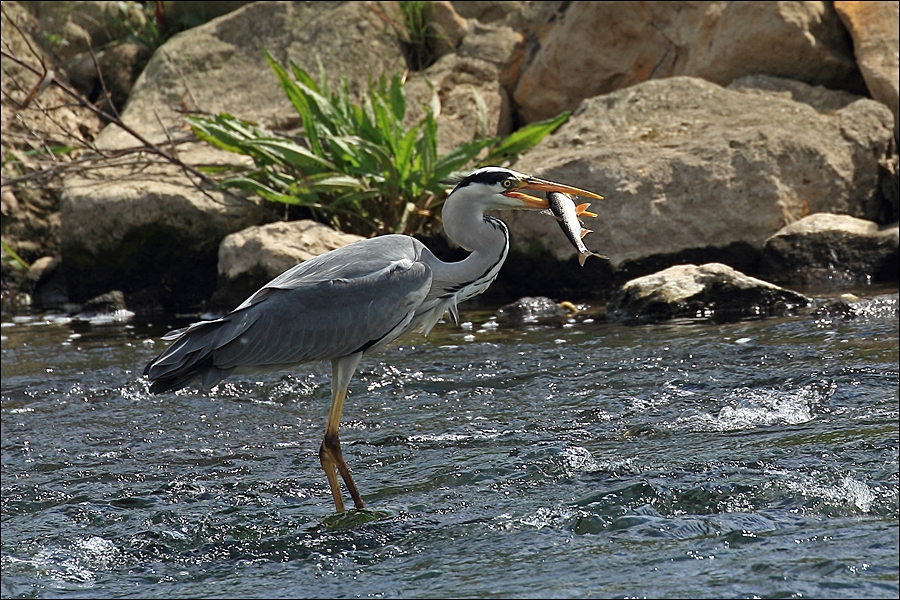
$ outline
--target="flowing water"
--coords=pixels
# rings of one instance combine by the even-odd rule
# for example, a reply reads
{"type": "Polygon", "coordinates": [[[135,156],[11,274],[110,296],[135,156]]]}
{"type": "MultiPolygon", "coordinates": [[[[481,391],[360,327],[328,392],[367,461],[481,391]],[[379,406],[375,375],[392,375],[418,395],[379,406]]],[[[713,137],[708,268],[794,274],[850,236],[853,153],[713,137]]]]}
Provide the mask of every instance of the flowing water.
{"type": "Polygon", "coordinates": [[[898,597],[898,312],[896,291],[876,296],[856,318],[810,315],[720,324],[692,321],[626,328],[584,315],[508,325],[493,319],[490,311],[463,311],[463,328],[440,324],[428,338],[415,335],[363,361],[352,384],[341,427],[344,452],[369,508],[360,514],[337,518],[317,454],[330,400],[330,364],[314,364],[286,373],[231,378],[210,393],[188,390],[151,397],[139,372],[165,346],[158,337],[187,320],[85,322],[56,317],[12,319],[2,326],[2,597],[598,597],[898,597]]]}

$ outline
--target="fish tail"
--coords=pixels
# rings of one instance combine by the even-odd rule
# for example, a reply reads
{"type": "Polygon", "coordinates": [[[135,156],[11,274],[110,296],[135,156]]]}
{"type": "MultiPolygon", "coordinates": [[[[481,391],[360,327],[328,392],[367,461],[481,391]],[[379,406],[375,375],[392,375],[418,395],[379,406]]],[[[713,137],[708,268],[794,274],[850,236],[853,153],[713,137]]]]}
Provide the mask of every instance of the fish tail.
{"type": "Polygon", "coordinates": [[[580,253],[578,258],[580,266],[584,266],[586,259],[590,256],[594,256],[601,259],[610,260],[606,256],[601,254],[592,252],[587,250],[581,253],[580,253]]]}

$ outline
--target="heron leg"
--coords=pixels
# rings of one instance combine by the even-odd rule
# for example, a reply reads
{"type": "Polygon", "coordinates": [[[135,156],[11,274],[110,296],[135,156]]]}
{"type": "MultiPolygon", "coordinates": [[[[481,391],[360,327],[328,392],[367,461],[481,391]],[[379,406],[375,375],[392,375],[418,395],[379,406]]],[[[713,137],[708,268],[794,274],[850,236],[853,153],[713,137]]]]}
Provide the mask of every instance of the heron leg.
{"type": "Polygon", "coordinates": [[[341,451],[338,430],[343,407],[347,394],[350,380],[360,360],[362,353],[358,353],[332,360],[333,371],[332,388],[332,402],[323,440],[319,451],[320,461],[329,483],[337,512],[344,512],[344,505],[337,475],[340,474],[352,498],[357,509],[365,508],[365,504],[360,495],[341,451]]]}

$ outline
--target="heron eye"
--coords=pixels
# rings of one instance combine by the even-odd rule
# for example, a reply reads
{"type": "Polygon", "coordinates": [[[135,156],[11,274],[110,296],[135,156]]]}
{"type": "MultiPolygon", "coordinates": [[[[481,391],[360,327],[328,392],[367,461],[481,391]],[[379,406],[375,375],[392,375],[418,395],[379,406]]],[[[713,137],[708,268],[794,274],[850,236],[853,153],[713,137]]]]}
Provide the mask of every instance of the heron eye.
{"type": "Polygon", "coordinates": [[[504,188],[508,188],[512,185],[512,181],[509,179],[505,179],[507,180],[503,180],[502,184],[504,188]]]}

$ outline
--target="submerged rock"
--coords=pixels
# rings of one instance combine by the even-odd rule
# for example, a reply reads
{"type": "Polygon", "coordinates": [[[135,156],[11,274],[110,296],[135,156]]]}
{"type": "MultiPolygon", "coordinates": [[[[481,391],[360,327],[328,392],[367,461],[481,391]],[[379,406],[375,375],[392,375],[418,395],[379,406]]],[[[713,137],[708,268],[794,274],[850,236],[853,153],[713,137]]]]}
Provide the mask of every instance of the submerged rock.
{"type": "Polygon", "coordinates": [[[525,322],[534,322],[542,318],[555,317],[564,314],[557,302],[547,297],[540,296],[538,297],[524,297],[501,307],[497,311],[497,316],[498,320],[525,322]]]}
{"type": "Polygon", "coordinates": [[[678,265],[650,275],[631,280],[615,293],[606,308],[609,318],[631,324],[658,322],[674,318],[713,319],[723,321],[745,318],[787,314],[810,303],[809,298],[797,293],[746,275],[723,264],[711,263],[702,265],[678,265]]]}
{"type": "Polygon", "coordinates": [[[80,320],[88,321],[94,324],[99,324],[129,320],[135,313],[127,308],[124,293],[119,290],[114,290],[97,296],[84,303],[77,317],[80,320]]]}
{"type": "Polygon", "coordinates": [[[876,319],[896,317],[900,311],[899,295],[895,293],[880,295],[869,298],[860,298],[852,294],[843,294],[839,297],[825,302],[814,309],[811,314],[818,322],[829,323],[837,320],[858,319],[876,319]]]}

